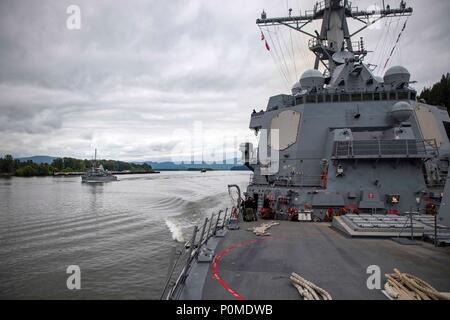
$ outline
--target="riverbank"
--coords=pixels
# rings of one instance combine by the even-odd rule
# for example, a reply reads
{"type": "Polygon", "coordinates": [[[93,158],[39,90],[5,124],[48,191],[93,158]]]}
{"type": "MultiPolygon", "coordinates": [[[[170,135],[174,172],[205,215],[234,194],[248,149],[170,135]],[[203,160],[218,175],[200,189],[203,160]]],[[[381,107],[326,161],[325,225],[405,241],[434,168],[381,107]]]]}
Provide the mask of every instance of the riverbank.
{"type": "Polygon", "coordinates": [[[113,160],[95,160],[95,161],[84,159],[85,160],[66,157],[60,158],[53,158],[52,163],[36,163],[31,160],[28,160],[24,162],[19,159],[14,159],[11,155],[7,155],[2,158],[0,156],[0,177],[29,177],[62,176],[80,176],[85,174],[90,168],[100,166],[112,173],[117,175],[126,174],[143,174],[160,173],[149,165],[144,163],[143,164],[131,163],[113,160]]]}
{"type": "MultiPolygon", "coordinates": [[[[25,176],[25,177],[55,177],[76,176],[81,176],[85,174],[85,172],[56,172],[52,174],[42,175],[29,175],[25,176]]],[[[115,175],[125,175],[146,174],[159,174],[160,172],[161,171],[143,172],[116,172],[112,171],[111,173],[115,175]]],[[[0,173],[0,178],[1,178],[24,177],[24,176],[21,175],[12,174],[6,173],[0,173]]]]}
{"type": "MultiPolygon", "coordinates": [[[[132,172],[128,171],[108,171],[114,175],[136,174],[154,174],[161,173],[158,171],[136,171],[132,172]]],[[[85,174],[87,172],[57,172],[53,173],[53,176],[80,176],[85,174]]]]}

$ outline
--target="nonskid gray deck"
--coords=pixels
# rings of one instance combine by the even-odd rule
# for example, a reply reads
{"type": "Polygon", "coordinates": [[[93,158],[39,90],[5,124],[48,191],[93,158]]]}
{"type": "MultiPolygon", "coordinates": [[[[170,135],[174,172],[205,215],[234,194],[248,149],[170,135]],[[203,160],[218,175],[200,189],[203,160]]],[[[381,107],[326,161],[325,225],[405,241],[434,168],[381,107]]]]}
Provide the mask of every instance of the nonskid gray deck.
{"type": "MultiPolygon", "coordinates": [[[[386,299],[380,290],[369,290],[366,285],[367,277],[367,266],[376,264],[381,268],[382,286],[384,282],[384,273],[389,273],[396,268],[420,277],[441,291],[450,291],[450,248],[436,248],[426,242],[415,246],[400,245],[389,239],[359,239],[349,238],[331,228],[329,224],[321,223],[300,223],[281,221],[279,225],[270,229],[271,236],[265,237],[257,237],[245,229],[263,222],[259,221],[255,223],[243,223],[239,231],[230,231],[219,243],[216,249],[216,254],[220,254],[224,250],[240,243],[246,244],[235,248],[223,254],[217,267],[217,273],[230,288],[246,299],[261,299],[265,300],[282,299],[299,299],[298,293],[290,283],[288,277],[291,272],[295,272],[325,289],[336,299],[386,299]],[[254,243],[248,244],[249,240],[258,240],[254,243]]],[[[213,277],[211,263],[204,282],[198,278],[186,286],[185,293],[193,290],[200,291],[203,284],[201,298],[217,300],[236,299],[230,292],[213,277]]],[[[193,273],[199,267],[194,264],[193,273]]]]}

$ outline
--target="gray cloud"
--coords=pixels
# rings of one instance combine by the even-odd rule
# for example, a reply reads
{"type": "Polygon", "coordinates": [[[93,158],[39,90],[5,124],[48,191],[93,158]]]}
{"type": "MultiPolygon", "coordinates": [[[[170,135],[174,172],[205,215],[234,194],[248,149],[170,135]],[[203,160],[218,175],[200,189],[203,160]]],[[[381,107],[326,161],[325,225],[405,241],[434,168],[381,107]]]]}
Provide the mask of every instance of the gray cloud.
{"type": "MultiPolygon", "coordinates": [[[[303,70],[311,67],[312,55],[305,49],[307,38],[293,33],[296,52],[295,67],[292,61],[288,61],[288,84],[281,76],[276,64],[259,40],[259,31],[254,22],[263,7],[270,16],[286,15],[286,3],[270,1],[231,1],[225,2],[200,0],[190,1],[175,0],[171,1],[68,1],[64,0],[20,1],[0,1],[0,119],[0,154],[11,153],[17,155],[43,154],[77,156],[90,156],[94,147],[99,148],[103,157],[128,160],[164,158],[192,128],[195,121],[201,121],[205,130],[215,130],[213,136],[238,134],[240,139],[244,139],[251,109],[264,107],[269,96],[287,91],[303,70]],[[71,4],[80,5],[82,14],[82,29],[72,32],[66,28],[66,7],[71,4]]],[[[439,0],[432,3],[421,1],[407,1],[416,8],[402,39],[402,48],[396,52],[391,63],[405,65],[418,82],[417,89],[430,85],[449,69],[448,46],[449,23],[446,16],[450,8],[449,1],[439,0]]],[[[383,34],[381,30],[369,30],[364,33],[367,49],[373,49],[383,34]]],[[[367,57],[366,62],[384,61],[379,50],[367,57]]],[[[289,32],[280,28],[273,31],[288,41],[289,32]]],[[[373,4],[371,0],[353,2],[363,9],[373,4]]],[[[312,7],[315,1],[301,1],[302,10],[312,7]]],[[[289,0],[288,4],[297,12],[299,1],[289,0]]],[[[386,43],[384,50],[389,51],[393,43],[386,43]]],[[[391,1],[394,6],[399,1],[391,1]]]]}

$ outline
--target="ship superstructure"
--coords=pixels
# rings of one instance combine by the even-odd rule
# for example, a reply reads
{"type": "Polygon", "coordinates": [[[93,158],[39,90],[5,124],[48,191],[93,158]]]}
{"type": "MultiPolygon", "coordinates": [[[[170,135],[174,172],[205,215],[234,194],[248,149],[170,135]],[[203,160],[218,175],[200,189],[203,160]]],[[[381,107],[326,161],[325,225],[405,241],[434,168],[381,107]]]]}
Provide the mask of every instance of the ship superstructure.
{"type": "MultiPolygon", "coordinates": [[[[449,141],[450,119],[446,110],[417,100],[417,91],[411,87],[411,76],[406,68],[399,66],[388,67],[382,78],[374,75],[370,66],[362,62],[367,53],[362,38],[354,43],[352,39],[371,24],[386,17],[411,15],[413,11],[403,0],[398,8],[385,7],[380,11],[361,11],[346,0],[328,0],[316,4],[315,9],[302,15],[277,18],[269,18],[264,11],[256,23],[261,26],[282,25],[311,36],[308,47],[315,55],[314,69],[306,70],[294,85],[291,94],[281,94],[270,98],[266,110],[251,114],[250,128],[260,135],[258,147],[254,150],[250,143],[243,144],[243,160],[254,173],[246,194],[257,201],[258,211],[270,210],[277,219],[287,219],[291,211],[311,213],[313,221],[322,221],[343,213],[401,214],[408,212],[436,214],[443,206],[444,187],[448,176],[450,145],[449,141]],[[306,31],[307,25],[316,20],[322,20],[322,29],[314,34],[306,31]],[[349,29],[346,19],[356,19],[364,25],[352,33],[349,29]]],[[[441,222],[450,223],[447,212],[440,212],[441,222]]]]}
{"type": "Polygon", "coordinates": [[[95,153],[94,160],[92,166],[86,173],[86,174],[81,177],[83,183],[100,183],[112,181],[116,181],[117,177],[107,170],[105,170],[102,164],[101,164],[97,166],[97,162],[96,158],[97,154],[97,149],[95,149],[95,153]]]}
{"type": "MultiPolygon", "coordinates": [[[[250,126],[259,136],[259,144],[255,151],[249,142],[242,145],[244,163],[254,172],[243,201],[239,195],[231,210],[220,211],[206,218],[202,226],[195,226],[191,238],[174,260],[161,297],[167,299],[204,299],[213,300],[236,299],[299,299],[298,293],[289,280],[289,274],[296,273],[327,291],[334,299],[397,299],[385,291],[368,289],[368,266],[378,266],[383,273],[396,268],[421,277],[442,292],[448,292],[450,287],[449,248],[437,247],[449,243],[450,235],[445,225],[450,226],[449,142],[450,120],[446,110],[418,101],[407,70],[399,66],[389,67],[382,78],[376,77],[369,66],[362,61],[367,52],[361,44],[355,46],[351,38],[365,28],[368,15],[377,20],[384,17],[410,15],[412,11],[403,0],[398,9],[384,8],[378,13],[358,10],[347,1],[327,0],[303,15],[280,18],[268,18],[264,11],[258,25],[284,25],[306,34],[304,27],[314,20],[323,19],[321,33],[311,34],[310,48],[316,56],[314,69],[306,70],[292,89],[292,93],[270,97],[266,111],[251,114],[250,126]],[[347,17],[360,20],[365,26],[351,34],[346,21],[347,17]],[[258,234],[264,225],[259,218],[293,220],[271,222],[270,234],[258,234]],[[259,220],[248,219],[257,207],[259,220]],[[417,239],[432,240],[434,245],[425,242],[415,246],[417,239]],[[307,220],[332,222],[301,222],[307,220]]],[[[238,185],[228,185],[229,191],[234,187],[241,194],[238,185]]]]}

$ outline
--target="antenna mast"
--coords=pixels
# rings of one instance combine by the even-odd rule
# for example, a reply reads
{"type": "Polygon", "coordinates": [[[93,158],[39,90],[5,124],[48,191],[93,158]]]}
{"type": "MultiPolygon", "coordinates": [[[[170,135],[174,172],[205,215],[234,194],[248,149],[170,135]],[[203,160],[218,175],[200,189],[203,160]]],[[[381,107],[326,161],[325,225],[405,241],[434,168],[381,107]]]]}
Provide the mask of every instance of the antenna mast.
{"type": "Polygon", "coordinates": [[[365,11],[353,6],[351,2],[347,0],[326,0],[315,3],[313,10],[306,10],[303,15],[300,11],[300,16],[295,16],[268,18],[265,11],[262,12],[261,17],[255,21],[258,26],[264,26],[283,25],[302,33],[310,37],[308,47],[316,55],[314,69],[318,69],[321,63],[325,68],[326,77],[330,79],[336,66],[332,57],[336,52],[345,51],[352,52],[356,59],[361,61],[368,52],[365,50],[362,37],[359,41],[352,42],[352,38],[367,28],[374,23],[386,17],[410,16],[414,10],[410,7],[406,7],[405,1],[401,1],[399,8],[392,9],[389,5],[378,11],[365,11]],[[314,34],[304,30],[306,26],[316,20],[322,20],[322,24],[320,33],[315,29],[314,34]],[[351,34],[347,22],[347,18],[351,18],[363,24],[363,26],[351,34]],[[374,21],[369,21],[370,16],[374,18],[374,21]]]}

